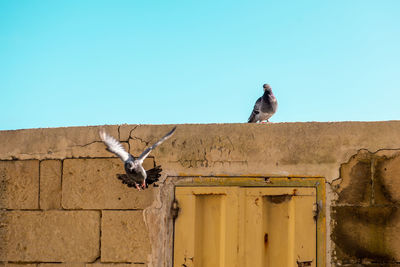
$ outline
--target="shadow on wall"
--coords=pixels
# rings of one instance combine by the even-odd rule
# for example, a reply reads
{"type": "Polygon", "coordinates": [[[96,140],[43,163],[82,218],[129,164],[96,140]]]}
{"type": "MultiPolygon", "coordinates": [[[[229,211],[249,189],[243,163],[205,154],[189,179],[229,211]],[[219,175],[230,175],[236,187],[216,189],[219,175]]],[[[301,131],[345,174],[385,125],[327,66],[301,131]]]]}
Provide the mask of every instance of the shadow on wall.
{"type": "Polygon", "coordinates": [[[331,236],[335,246],[333,259],[336,264],[362,264],[366,266],[376,263],[385,264],[400,262],[400,216],[400,150],[381,150],[375,153],[364,150],[360,150],[356,155],[352,156],[349,161],[341,166],[340,177],[331,184],[338,195],[338,199],[332,207],[333,230],[331,236]]]}

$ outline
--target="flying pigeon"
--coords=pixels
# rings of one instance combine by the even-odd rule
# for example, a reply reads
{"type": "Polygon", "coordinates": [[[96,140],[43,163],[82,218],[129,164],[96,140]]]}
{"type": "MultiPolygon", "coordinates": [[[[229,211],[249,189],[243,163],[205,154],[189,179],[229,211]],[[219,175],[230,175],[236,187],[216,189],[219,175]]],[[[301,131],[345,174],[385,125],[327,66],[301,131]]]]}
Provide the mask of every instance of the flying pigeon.
{"type": "Polygon", "coordinates": [[[277,100],[273,93],[271,87],[267,84],[262,85],[264,89],[264,93],[262,97],[258,98],[258,99],[255,104],[252,112],[248,120],[248,123],[261,122],[265,120],[268,122],[268,119],[276,112],[278,104],[277,105],[277,100]]]}
{"type": "Polygon", "coordinates": [[[143,168],[142,164],[144,160],[150,153],[154,149],[159,145],[172,136],[176,128],[175,126],[174,128],[152,146],[148,148],[137,158],[134,157],[124,149],[120,142],[113,137],[109,135],[103,130],[99,132],[100,137],[104,143],[107,147],[107,150],[113,153],[119,157],[124,163],[126,175],[119,175],[119,179],[129,186],[135,186],[139,191],[146,188],[148,184],[154,182],[154,179],[158,179],[160,175],[161,169],[159,165],[147,171],[143,168]]]}

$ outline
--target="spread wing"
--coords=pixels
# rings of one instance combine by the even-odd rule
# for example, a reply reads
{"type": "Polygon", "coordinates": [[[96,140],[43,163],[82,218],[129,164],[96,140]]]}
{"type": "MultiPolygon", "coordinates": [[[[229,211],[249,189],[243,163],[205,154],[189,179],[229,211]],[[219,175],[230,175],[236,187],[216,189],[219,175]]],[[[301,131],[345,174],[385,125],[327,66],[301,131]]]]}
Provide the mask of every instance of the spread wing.
{"type": "Polygon", "coordinates": [[[123,147],[122,144],[113,137],[109,135],[103,130],[99,132],[99,134],[101,139],[107,147],[107,150],[113,153],[119,157],[124,162],[128,160],[130,155],[129,154],[123,147]]]}
{"type": "Polygon", "coordinates": [[[137,160],[141,162],[142,163],[147,156],[148,156],[151,151],[170,137],[171,137],[175,130],[176,130],[176,125],[174,128],[163,137],[157,142],[153,145],[145,150],[138,158],[137,160]]]}

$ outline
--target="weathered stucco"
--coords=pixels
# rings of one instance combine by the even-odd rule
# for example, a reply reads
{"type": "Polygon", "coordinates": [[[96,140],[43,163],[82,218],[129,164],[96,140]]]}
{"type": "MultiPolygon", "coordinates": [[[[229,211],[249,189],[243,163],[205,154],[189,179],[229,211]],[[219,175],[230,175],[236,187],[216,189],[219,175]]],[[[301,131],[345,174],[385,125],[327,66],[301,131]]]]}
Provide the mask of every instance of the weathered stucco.
{"type": "Polygon", "coordinates": [[[332,239],[336,246],[334,261],[339,264],[353,264],[362,263],[366,265],[377,263],[384,264],[400,262],[400,221],[399,191],[400,187],[400,149],[398,150],[381,150],[375,154],[365,150],[361,150],[346,163],[341,166],[341,177],[332,183],[334,189],[338,196],[336,201],[332,205],[332,219],[333,224],[332,239]]]}
{"type": "Polygon", "coordinates": [[[0,258],[3,265],[101,265],[170,266],[172,253],[173,219],[170,210],[174,195],[174,183],[187,177],[200,176],[324,177],[327,183],[327,265],[342,265],[355,266],[359,264],[393,264],[400,261],[400,243],[396,240],[400,230],[398,207],[400,199],[400,121],[363,122],[248,124],[207,124],[179,125],[174,135],[154,151],[146,162],[146,167],[162,164],[163,172],[158,186],[139,192],[122,184],[115,176],[124,172],[122,162],[106,150],[98,135],[99,128],[103,128],[122,142],[133,155],[138,155],[148,146],[171,129],[173,125],[134,125],[100,126],[0,131],[0,258]]]}

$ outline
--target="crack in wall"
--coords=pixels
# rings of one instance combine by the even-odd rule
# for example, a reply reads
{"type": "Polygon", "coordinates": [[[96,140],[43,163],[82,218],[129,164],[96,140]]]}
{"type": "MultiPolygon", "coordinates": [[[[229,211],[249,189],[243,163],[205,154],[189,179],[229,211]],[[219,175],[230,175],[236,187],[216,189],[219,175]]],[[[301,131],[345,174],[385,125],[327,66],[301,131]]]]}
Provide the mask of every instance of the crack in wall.
{"type": "Polygon", "coordinates": [[[129,133],[128,139],[128,141],[130,137],[131,139],[132,133],[132,132],[136,130],[140,125],[136,125],[133,129],[131,129],[129,133]]]}
{"type": "Polygon", "coordinates": [[[86,147],[95,143],[104,143],[101,141],[93,141],[86,144],[80,145],[78,144],[79,145],[74,145],[71,147],[86,147]]]}
{"type": "Polygon", "coordinates": [[[141,142],[141,143],[145,143],[146,147],[147,146],[151,143],[149,141],[145,141],[145,140],[138,137],[133,137],[129,139],[132,140],[137,140],[141,142]]]}
{"type": "Polygon", "coordinates": [[[233,164],[242,164],[248,166],[248,162],[247,160],[243,161],[233,161],[215,160],[211,161],[207,159],[199,160],[190,160],[180,159],[176,161],[170,161],[170,163],[178,163],[183,167],[190,169],[191,168],[211,168],[218,164],[222,166],[228,165],[229,167],[233,164]]]}

